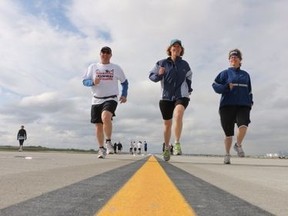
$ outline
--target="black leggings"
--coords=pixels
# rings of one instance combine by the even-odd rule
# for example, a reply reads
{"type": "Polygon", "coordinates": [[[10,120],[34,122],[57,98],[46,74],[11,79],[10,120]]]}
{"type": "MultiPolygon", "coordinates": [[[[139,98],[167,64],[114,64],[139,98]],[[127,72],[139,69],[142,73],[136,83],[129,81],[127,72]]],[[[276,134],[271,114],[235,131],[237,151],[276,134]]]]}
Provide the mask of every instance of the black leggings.
{"type": "Polygon", "coordinates": [[[223,129],[225,134],[227,137],[232,136],[234,136],[234,131],[235,123],[236,123],[238,127],[243,126],[248,126],[250,122],[250,112],[251,108],[247,106],[225,106],[220,108],[219,112],[221,120],[221,125],[223,129]]]}

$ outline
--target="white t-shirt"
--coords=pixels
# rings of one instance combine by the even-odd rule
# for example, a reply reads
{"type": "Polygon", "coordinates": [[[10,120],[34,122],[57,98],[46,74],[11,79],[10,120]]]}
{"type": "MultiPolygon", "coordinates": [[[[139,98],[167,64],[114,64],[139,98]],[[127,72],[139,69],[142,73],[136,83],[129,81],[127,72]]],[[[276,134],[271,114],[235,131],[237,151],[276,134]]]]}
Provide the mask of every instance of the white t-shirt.
{"type": "Polygon", "coordinates": [[[117,65],[112,63],[106,64],[98,63],[94,63],[89,66],[87,71],[83,77],[83,79],[88,79],[95,80],[96,77],[101,78],[100,83],[95,85],[91,86],[91,91],[93,95],[92,102],[92,104],[100,104],[108,100],[113,100],[117,101],[117,97],[113,98],[102,99],[96,98],[93,96],[100,97],[106,97],[114,95],[119,95],[119,91],[118,82],[123,83],[126,79],[126,77],[123,71],[120,66],[117,65]]]}

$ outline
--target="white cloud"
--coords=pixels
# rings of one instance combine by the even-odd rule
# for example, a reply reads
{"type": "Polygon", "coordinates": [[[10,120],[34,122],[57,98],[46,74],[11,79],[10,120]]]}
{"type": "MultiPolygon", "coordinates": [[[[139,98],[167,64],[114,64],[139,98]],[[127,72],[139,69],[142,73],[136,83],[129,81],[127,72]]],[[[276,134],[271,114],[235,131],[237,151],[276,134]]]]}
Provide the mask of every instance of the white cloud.
{"type": "MultiPolygon", "coordinates": [[[[172,38],[182,39],[185,49],[184,59],[188,61],[193,71],[193,91],[190,104],[185,114],[184,127],[182,136],[183,150],[189,153],[224,153],[223,135],[218,114],[219,95],[215,94],[211,86],[216,75],[222,70],[228,67],[227,52],[236,47],[243,51],[243,68],[251,74],[255,104],[251,114],[252,121],[244,144],[247,154],[254,154],[287,150],[286,141],[288,137],[285,131],[287,124],[284,120],[288,114],[286,110],[288,98],[286,81],[288,77],[286,70],[288,26],[286,9],[288,5],[285,1],[248,1],[244,0],[231,3],[225,0],[194,1],[184,0],[153,1],[79,0],[59,2],[52,7],[61,15],[57,26],[51,19],[58,19],[44,9],[39,16],[21,5],[21,1],[7,1],[0,1],[0,97],[0,125],[1,145],[17,145],[15,135],[21,124],[25,124],[29,137],[26,144],[59,147],[83,148],[87,149],[96,148],[94,127],[90,122],[90,89],[81,85],[81,77],[89,63],[98,60],[100,48],[105,45],[111,46],[113,50],[112,61],[120,65],[125,71],[130,83],[129,89],[128,104],[119,104],[114,121],[114,141],[123,140],[127,151],[130,139],[146,139],[153,151],[161,151],[163,127],[158,102],[160,95],[160,84],[148,81],[148,74],[157,60],[166,57],[166,48],[172,38]],[[72,28],[65,28],[65,21],[67,26],[72,28]]],[[[45,7],[39,0],[38,6],[45,7]]]]}

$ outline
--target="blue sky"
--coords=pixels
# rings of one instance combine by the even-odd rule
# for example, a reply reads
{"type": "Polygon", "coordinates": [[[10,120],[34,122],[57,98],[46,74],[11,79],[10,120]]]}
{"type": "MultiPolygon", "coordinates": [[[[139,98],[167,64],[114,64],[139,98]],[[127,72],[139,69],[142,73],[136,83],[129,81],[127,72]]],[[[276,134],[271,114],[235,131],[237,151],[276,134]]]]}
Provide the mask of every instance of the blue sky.
{"type": "Polygon", "coordinates": [[[70,22],[69,17],[66,16],[66,5],[70,6],[68,5],[72,2],[71,1],[63,0],[58,0],[50,1],[48,0],[44,1],[34,0],[30,0],[26,1],[18,0],[17,2],[22,9],[23,9],[23,13],[31,14],[39,19],[43,19],[48,22],[51,26],[51,27],[56,28],[62,31],[70,31],[74,33],[78,31],[76,27],[70,22]]]}
{"type": "Polygon", "coordinates": [[[183,151],[187,153],[201,153],[224,154],[223,142],[224,136],[219,122],[218,109],[220,95],[215,94],[211,86],[214,79],[219,72],[228,67],[227,53],[234,48],[239,48],[243,53],[243,69],[249,72],[251,77],[255,104],[251,113],[251,124],[243,146],[247,154],[261,154],[283,150],[288,150],[287,143],[288,137],[287,132],[288,124],[285,120],[288,116],[287,77],[286,69],[288,28],[286,10],[288,3],[284,0],[265,1],[261,0],[242,0],[238,1],[220,0],[169,0],[165,1],[157,0],[140,1],[126,0],[121,1],[111,0],[26,0],[1,0],[0,5],[0,53],[1,57],[0,68],[0,145],[18,145],[15,134],[23,123],[30,137],[25,144],[31,145],[61,148],[70,148],[93,149],[97,148],[94,132],[94,126],[89,123],[91,94],[89,88],[82,87],[81,78],[90,63],[99,61],[99,50],[106,45],[110,46],[113,50],[112,62],[120,65],[124,70],[130,83],[129,90],[128,103],[119,105],[114,122],[114,141],[122,141],[127,150],[130,140],[147,140],[152,152],[161,151],[162,137],[162,122],[158,104],[160,96],[160,84],[151,82],[147,77],[157,60],[166,57],[166,48],[172,38],[180,38],[185,48],[184,59],[188,61],[193,71],[193,92],[190,104],[185,113],[182,139],[183,151]]]}

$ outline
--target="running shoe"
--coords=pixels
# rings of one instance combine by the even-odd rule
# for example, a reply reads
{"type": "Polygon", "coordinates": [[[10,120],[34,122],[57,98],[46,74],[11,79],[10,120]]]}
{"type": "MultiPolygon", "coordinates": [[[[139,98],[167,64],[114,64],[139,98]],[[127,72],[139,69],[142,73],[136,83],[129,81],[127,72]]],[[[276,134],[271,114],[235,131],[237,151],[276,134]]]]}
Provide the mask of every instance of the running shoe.
{"type": "Polygon", "coordinates": [[[165,147],[165,149],[163,153],[163,158],[165,161],[169,161],[170,159],[170,148],[168,147],[169,148],[165,147]]]}
{"type": "Polygon", "coordinates": [[[236,142],[233,148],[234,148],[234,149],[237,153],[238,157],[244,157],[245,155],[244,150],[243,152],[242,146],[238,146],[236,142]]]}
{"type": "Polygon", "coordinates": [[[106,144],[107,154],[114,154],[114,150],[113,146],[111,142],[111,140],[106,140],[106,144]]]}
{"type": "Polygon", "coordinates": [[[104,147],[100,147],[98,151],[98,158],[104,159],[107,153],[106,154],[106,149],[104,147]]]}
{"type": "Polygon", "coordinates": [[[180,143],[175,143],[174,147],[173,148],[173,154],[176,155],[182,155],[182,151],[181,148],[180,143]]]}
{"type": "Polygon", "coordinates": [[[230,160],[231,156],[230,154],[226,154],[224,158],[224,164],[231,164],[230,160]]]}

